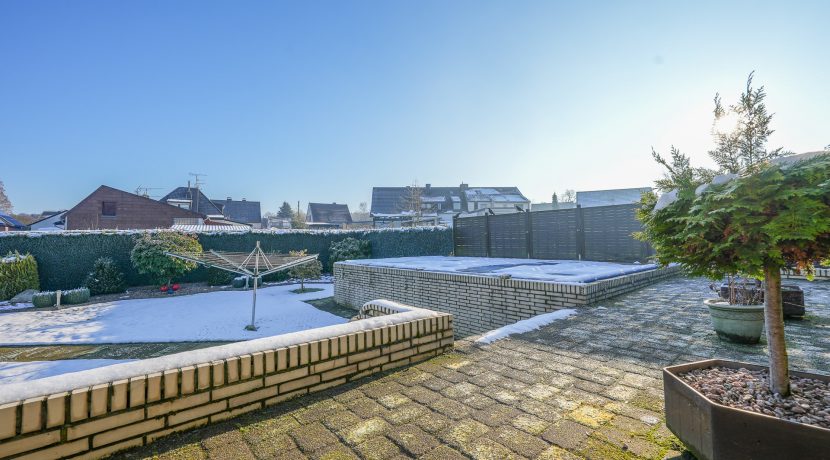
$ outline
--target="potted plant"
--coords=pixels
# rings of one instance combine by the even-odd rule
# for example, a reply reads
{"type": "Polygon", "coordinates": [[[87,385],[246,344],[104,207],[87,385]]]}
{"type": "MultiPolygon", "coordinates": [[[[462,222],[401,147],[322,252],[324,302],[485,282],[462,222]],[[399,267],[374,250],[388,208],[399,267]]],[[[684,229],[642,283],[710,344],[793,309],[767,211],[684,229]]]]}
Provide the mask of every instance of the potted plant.
{"type": "Polygon", "coordinates": [[[761,295],[759,295],[760,290],[756,288],[759,282],[740,277],[729,276],[727,283],[716,290],[714,285],[709,286],[719,297],[704,300],[704,304],[708,307],[714,330],[720,338],[737,343],[752,344],[758,343],[763,332],[764,320],[764,308],[761,295]]]}
{"type": "Polygon", "coordinates": [[[830,407],[825,393],[830,390],[830,376],[800,372],[790,374],[784,334],[784,319],[781,292],[781,270],[790,263],[809,275],[817,261],[826,260],[830,251],[830,152],[783,157],[781,149],[765,150],[771,116],[765,111],[763,88],[752,89],[752,74],[738,104],[724,109],[716,95],[715,122],[735,115],[734,128],[715,133],[717,148],[709,153],[721,170],[716,172],[690,166],[689,158],[673,148],[670,160],[654,152],[655,159],[668,168],[668,174],[656,184],[663,194],[659,199],[653,194],[644,195],[638,214],[645,228],[639,236],[651,242],[661,263],[679,262],[690,274],[719,279],[740,273],[763,281],[766,340],[769,351],[769,367],[722,360],[710,360],[665,368],[663,373],[667,425],[699,459],[728,459],[826,458],[830,449],[830,421],[824,417],[830,407]]]}

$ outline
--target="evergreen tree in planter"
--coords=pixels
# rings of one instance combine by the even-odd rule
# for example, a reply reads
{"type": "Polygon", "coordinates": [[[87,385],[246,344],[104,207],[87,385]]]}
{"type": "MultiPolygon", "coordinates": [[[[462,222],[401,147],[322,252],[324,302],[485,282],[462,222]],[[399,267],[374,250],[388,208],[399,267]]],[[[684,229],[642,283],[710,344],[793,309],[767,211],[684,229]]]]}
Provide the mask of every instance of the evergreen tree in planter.
{"type": "MultiPolygon", "coordinates": [[[[680,263],[692,274],[718,279],[738,273],[764,280],[764,315],[770,358],[770,390],[785,396],[789,394],[789,369],[784,334],[783,310],[781,296],[781,269],[790,264],[810,274],[815,263],[830,256],[830,155],[797,156],[780,158],[780,149],[770,152],[763,147],[771,131],[768,126],[771,116],[765,113],[763,88],[753,90],[751,74],[740,104],[729,108],[737,117],[736,130],[718,138],[718,149],[710,153],[725,174],[715,177],[708,171],[692,168],[687,157],[673,148],[671,160],[666,160],[655,153],[655,158],[668,169],[667,177],[656,185],[665,192],[658,202],[655,194],[645,195],[638,215],[644,226],[641,238],[652,243],[662,264],[680,263]]],[[[719,97],[716,97],[716,120],[725,116],[719,97]]]]}
{"type": "Polygon", "coordinates": [[[197,253],[202,251],[202,247],[196,238],[186,234],[164,231],[166,232],[146,233],[137,241],[131,253],[131,261],[139,273],[150,275],[159,283],[165,283],[170,287],[173,278],[181,276],[197,267],[196,263],[168,256],[164,252],[189,253],[197,253]]]}
{"type": "Polygon", "coordinates": [[[88,274],[85,285],[89,290],[91,295],[97,295],[123,292],[127,289],[123,274],[118,268],[113,259],[108,257],[101,257],[95,261],[91,272],[88,274]]]}

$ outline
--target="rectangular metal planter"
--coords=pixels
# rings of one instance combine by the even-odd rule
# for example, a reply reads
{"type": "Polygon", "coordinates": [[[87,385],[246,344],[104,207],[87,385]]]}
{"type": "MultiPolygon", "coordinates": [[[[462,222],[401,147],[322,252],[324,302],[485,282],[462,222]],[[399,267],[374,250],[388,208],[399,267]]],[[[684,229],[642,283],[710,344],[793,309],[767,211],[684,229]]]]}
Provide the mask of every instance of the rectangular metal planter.
{"type": "MultiPolygon", "coordinates": [[[[830,459],[830,429],[793,422],[766,415],[725,406],[711,401],[680,378],[678,374],[693,370],[717,366],[755,370],[767,369],[766,367],[746,363],[714,359],[667,367],[663,371],[666,423],[669,429],[701,460],[777,460],[790,459],[809,460],[830,459]]],[[[800,372],[790,372],[794,376],[830,381],[830,376],[800,372]]]]}

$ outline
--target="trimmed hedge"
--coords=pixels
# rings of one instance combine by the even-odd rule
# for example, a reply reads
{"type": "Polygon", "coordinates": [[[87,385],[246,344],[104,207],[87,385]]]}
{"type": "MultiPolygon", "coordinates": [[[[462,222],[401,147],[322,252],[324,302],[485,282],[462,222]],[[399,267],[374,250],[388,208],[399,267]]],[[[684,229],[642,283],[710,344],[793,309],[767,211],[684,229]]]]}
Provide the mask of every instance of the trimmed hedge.
{"type": "Polygon", "coordinates": [[[90,290],[87,288],[77,288],[69,290],[61,292],[61,305],[72,305],[84,303],[90,300],[90,290]]]}
{"type": "Polygon", "coordinates": [[[21,255],[18,251],[10,252],[7,256],[0,259],[0,301],[11,299],[16,295],[28,289],[39,290],[38,266],[34,257],[31,254],[21,255]]]}
{"type": "Polygon", "coordinates": [[[57,296],[55,291],[45,291],[33,294],[32,299],[33,306],[39,308],[52,307],[56,305],[57,300],[57,296]]]}
{"type": "MultiPolygon", "coordinates": [[[[47,234],[35,232],[9,232],[0,236],[0,255],[16,250],[22,253],[31,253],[37,261],[41,288],[51,290],[72,288],[83,284],[96,259],[100,257],[110,257],[125,276],[126,283],[130,286],[149,285],[154,281],[138,273],[130,262],[130,253],[136,241],[145,232],[135,231],[116,231],[108,232],[90,231],[86,232],[52,232],[47,234]]],[[[452,229],[423,227],[421,228],[363,230],[319,230],[268,232],[260,231],[239,234],[225,233],[208,233],[196,235],[204,250],[251,251],[258,239],[264,251],[286,253],[292,250],[307,250],[309,254],[319,254],[319,259],[325,268],[329,267],[329,249],[332,243],[349,237],[370,242],[373,258],[436,255],[449,255],[453,252],[452,229]]],[[[207,281],[207,268],[197,268],[181,278],[181,282],[207,281]]]]}

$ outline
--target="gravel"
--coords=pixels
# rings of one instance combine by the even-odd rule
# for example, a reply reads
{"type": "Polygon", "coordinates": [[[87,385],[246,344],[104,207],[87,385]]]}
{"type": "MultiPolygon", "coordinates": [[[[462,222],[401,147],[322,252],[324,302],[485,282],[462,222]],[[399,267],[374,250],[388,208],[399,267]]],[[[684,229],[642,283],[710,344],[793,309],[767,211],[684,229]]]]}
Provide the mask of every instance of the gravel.
{"type": "Polygon", "coordinates": [[[830,428],[830,383],[819,380],[791,376],[791,395],[785,398],[769,390],[769,376],[766,370],[753,371],[743,368],[736,369],[721,367],[694,370],[680,375],[682,379],[712,401],[727,406],[773,416],[778,418],[826,428],[830,428]]]}

